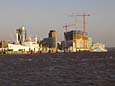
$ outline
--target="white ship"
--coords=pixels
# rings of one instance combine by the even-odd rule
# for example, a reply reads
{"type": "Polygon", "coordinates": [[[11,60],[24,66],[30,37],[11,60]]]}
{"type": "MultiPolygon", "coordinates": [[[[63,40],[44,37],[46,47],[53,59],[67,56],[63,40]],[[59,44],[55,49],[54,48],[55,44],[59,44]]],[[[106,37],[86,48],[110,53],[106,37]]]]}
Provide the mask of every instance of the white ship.
{"type": "Polygon", "coordinates": [[[24,26],[20,27],[22,28],[16,30],[16,43],[14,44],[8,43],[8,50],[15,51],[32,51],[36,52],[39,51],[40,48],[38,43],[37,42],[37,37],[34,37],[36,38],[32,41],[30,37],[29,38],[27,41],[26,36],[27,38],[26,34],[27,36],[26,30],[24,26]]]}
{"type": "Polygon", "coordinates": [[[93,48],[92,46],[91,52],[107,52],[109,50],[106,49],[104,44],[100,43],[97,43],[93,44],[93,48]]]}
{"type": "Polygon", "coordinates": [[[91,52],[107,52],[109,50],[102,48],[99,48],[91,50],[91,52]]]}
{"type": "Polygon", "coordinates": [[[8,44],[8,50],[17,51],[32,51],[36,52],[40,50],[39,44],[37,44],[37,41],[27,40],[26,40],[21,44],[8,44]]]}

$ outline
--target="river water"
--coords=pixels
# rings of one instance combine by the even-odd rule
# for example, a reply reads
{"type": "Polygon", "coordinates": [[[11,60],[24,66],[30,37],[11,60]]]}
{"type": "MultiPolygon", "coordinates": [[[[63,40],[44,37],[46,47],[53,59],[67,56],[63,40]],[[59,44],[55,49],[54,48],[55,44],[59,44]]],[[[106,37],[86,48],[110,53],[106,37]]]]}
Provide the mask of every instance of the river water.
{"type": "Polygon", "coordinates": [[[104,54],[98,53],[91,53],[93,54],[86,53],[82,53],[78,54],[74,53],[73,54],[69,53],[65,54],[64,53],[58,54],[44,54],[20,55],[0,55],[0,86],[115,86],[115,52],[107,54],[103,53],[104,54]]]}

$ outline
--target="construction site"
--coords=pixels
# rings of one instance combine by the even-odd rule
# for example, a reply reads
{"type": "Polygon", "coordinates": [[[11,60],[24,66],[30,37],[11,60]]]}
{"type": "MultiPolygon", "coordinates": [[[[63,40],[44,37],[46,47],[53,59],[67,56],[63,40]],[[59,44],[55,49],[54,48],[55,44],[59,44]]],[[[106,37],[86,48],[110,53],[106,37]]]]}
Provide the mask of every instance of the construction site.
{"type": "Polygon", "coordinates": [[[74,30],[67,30],[70,29],[71,26],[78,26],[79,25],[75,22],[74,24],[67,24],[64,26],[63,26],[66,30],[66,32],[64,32],[65,41],[64,42],[64,46],[62,47],[64,47],[66,51],[70,51],[74,52],[79,51],[89,51],[92,45],[92,41],[90,37],[89,37],[87,32],[86,31],[86,16],[90,16],[88,13],[87,15],[85,14],[81,15],[71,15],[71,17],[75,17],[82,16],[83,18],[83,28],[84,29],[80,30],[76,27],[75,28],[74,30]]]}
{"type": "Polygon", "coordinates": [[[93,52],[93,51],[97,52],[104,51],[108,51],[105,49],[105,45],[101,43],[93,43],[93,41],[91,37],[89,36],[86,28],[87,26],[86,27],[87,22],[86,21],[86,17],[90,16],[90,14],[84,14],[80,15],[72,15],[69,17],[75,17],[73,18],[80,17],[82,18],[82,30],[81,30],[77,27],[79,26],[78,23],[74,22],[76,23],[71,24],[67,24],[64,26],[63,26],[66,30],[64,33],[65,40],[63,42],[63,47],[64,51],[68,52],[72,52],[85,51],[89,51],[93,52]],[[70,31],[70,27],[71,27],[74,26],[75,28],[71,30],[70,31]]]}

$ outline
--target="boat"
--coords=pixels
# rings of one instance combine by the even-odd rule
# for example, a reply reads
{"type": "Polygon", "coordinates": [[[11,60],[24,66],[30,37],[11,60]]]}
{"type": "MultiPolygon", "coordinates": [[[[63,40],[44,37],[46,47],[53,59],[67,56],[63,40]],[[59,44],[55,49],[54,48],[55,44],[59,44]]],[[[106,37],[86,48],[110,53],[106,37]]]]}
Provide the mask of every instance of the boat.
{"type": "Polygon", "coordinates": [[[106,49],[104,44],[100,43],[95,43],[94,45],[93,43],[92,49],[89,51],[94,52],[107,52],[109,50],[106,49]]]}
{"type": "Polygon", "coordinates": [[[109,50],[102,48],[98,48],[91,50],[91,52],[107,52],[109,50]]]}
{"type": "Polygon", "coordinates": [[[14,44],[8,43],[8,50],[15,51],[32,51],[36,52],[39,51],[40,48],[38,43],[35,41],[30,40],[26,40],[21,44],[14,44]]]}

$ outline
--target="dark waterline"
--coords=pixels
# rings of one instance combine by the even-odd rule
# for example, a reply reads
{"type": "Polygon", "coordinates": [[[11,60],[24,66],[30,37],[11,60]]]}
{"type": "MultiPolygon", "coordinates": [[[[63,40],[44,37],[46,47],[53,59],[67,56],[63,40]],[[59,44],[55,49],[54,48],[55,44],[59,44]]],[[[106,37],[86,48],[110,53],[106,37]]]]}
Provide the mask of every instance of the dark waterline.
{"type": "Polygon", "coordinates": [[[0,55],[0,86],[115,86],[115,52],[112,52],[112,51],[108,53],[92,53],[86,52],[82,53],[65,53],[47,54],[40,54],[16,55],[0,55]]]}

